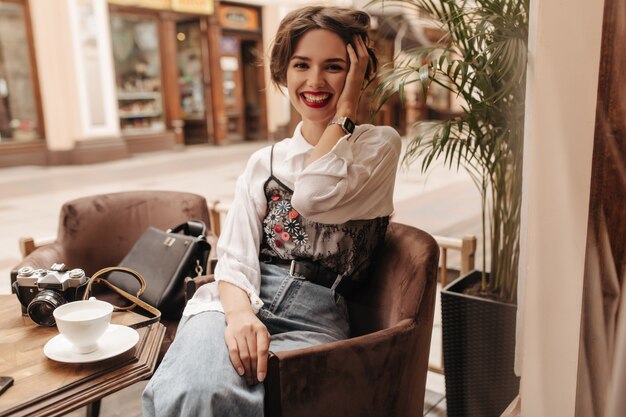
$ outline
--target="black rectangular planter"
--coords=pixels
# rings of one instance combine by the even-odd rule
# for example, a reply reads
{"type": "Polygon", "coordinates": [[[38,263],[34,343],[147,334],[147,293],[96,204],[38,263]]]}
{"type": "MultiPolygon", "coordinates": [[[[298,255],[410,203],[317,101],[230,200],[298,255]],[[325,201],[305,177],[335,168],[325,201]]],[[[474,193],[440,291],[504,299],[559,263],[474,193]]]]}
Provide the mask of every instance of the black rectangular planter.
{"type": "Polygon", "coordinates": [[[519,378],[513,373],[515,346],[516,305],[494,301],[464,294],[463,291],[481,280],[481,272],[473,271],[449,284],[441,291],[443,338],[443,353],[448,417],[498,417],[516,396],[519,390],[519,378]]]}

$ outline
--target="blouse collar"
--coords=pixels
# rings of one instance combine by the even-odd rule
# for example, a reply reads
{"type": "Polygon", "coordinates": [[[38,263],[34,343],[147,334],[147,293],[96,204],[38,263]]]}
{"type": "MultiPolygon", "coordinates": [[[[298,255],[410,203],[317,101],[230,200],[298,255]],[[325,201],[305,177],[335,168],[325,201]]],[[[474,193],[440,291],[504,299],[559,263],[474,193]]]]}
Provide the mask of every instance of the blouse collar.
{"type": "Polygon", "coordinates": [[[300,122],[296,127],[292,138],[289,142],[287,150],[286,159],[290,159],[299,155],[305,154],[311,151],[313,147],[310,143],[306,141],[301,132],[302,122],[300,122]]]}

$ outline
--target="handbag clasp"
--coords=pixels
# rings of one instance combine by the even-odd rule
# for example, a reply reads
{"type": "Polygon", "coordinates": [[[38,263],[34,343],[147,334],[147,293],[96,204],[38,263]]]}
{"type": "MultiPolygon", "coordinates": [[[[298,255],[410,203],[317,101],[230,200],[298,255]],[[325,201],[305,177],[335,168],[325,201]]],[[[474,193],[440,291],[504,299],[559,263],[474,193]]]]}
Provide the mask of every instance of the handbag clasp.
{"type": "Polygon", "coordinates": [[[196,275],[197,277],[201,276],[203,272],[203,268],[201,265],[199,260],[197,258],[196,261],[195,271],[197,275],[196,275]]]}

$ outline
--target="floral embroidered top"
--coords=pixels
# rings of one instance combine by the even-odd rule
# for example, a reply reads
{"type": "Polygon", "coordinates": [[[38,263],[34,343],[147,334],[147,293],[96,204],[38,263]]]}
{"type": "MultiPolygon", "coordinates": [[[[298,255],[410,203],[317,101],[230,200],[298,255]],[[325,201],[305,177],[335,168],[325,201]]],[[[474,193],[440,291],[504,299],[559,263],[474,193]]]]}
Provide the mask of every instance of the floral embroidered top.
{"type": "Polygon", "coordinates": [[[273,148],[270,157],[270,176],[264,184],[264,191],[267,203],[267,213],[263,220],[263,238],[260,250],[261,254],[282,259],[304,259],[318,262],[324,267],[336,272],[340,280],[347,279],[354,281],[361,280],[377,245],[383,240],[388,223],[389,217],[385,216],[363,220],[353,220],[340,224],[326,224],[312,221],[302,216],[291,204],[293,191],[273,175],[273,148]]]}
{"type": "Polygon", "coordinates": [[[218,260],[214,273],[216,282],[200,287],[185,308],[184,315],[188,316],[210,310],[224,311],[219,299],[217,282],[226,281],[243,289],[248,295],[255,313],[264,305],[259,297],[261,279],[259,254],[263,253],[288,259],[302,257],[320,262],[343,275],[357,279],[374,247],[384,233],[389,216],[393,211],[393,192],[401,145],[400,137],[393,128],[359,124],[351,136],[342,137],[330,152],[307,166],[307,160],[313,148],[301,134],[301,125],[297,125],[293,137],[256,151],[250,158],[243,174],[238,178],[234,198],[222,227],[222,231],[216,248],[218,260]]]}

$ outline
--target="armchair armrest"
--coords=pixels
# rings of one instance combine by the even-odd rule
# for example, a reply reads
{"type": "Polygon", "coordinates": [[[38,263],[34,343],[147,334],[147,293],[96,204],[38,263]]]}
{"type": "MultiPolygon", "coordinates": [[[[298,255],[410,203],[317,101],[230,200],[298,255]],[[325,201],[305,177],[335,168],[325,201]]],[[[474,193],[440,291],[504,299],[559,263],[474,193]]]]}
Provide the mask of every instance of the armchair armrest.
{"type": "Polygon", "coordinates": [[[41,247],[55,242],[57,237],[52,237],[40,238],[36,239],[32,237],[21,237],[18,242],[18,245],[23,258],[27,256],[35,250],[41,247]]]}
{"type": "Polygon", "coordinates": [[[421,415],[420,408],[423,404],[428,351],[418,352],[416,325],[413,319],[404,319],[392,327],[369,334],[345,340],[292,351],[275,352],[270,355],[268,376],[265,382],[266,394],[266,412],[269,417],[286,416],[379,416],[386,415],[399,417],[421,415]],[[425,379],[416,383],[414,373],[421,369],[425,379]]]}
{"type": "Polygon", "coordinates": [[[14,282],[17,276],[17,271],[24,266],[30,266],[34,268],[50,268],[55,263],[67,263],[67,255],[62,245],[55,241],[55,242],[39,246],[36,251],[33,251],[22,259],[19,264],[14,267],[11,271],[11,284],[14,282]]]}

